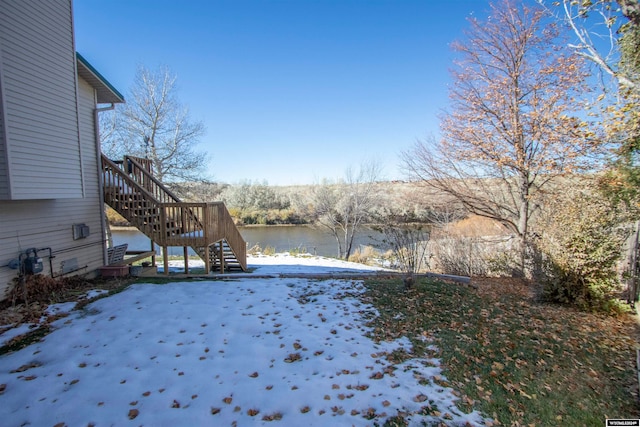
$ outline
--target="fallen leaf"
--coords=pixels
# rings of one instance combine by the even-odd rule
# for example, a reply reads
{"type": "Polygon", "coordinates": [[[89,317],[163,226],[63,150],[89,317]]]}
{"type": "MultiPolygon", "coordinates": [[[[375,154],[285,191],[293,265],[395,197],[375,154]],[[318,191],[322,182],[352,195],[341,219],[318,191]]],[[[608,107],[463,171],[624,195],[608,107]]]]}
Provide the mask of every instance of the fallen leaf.
{"type": "Polygon", "coordinates": [[[301,355],[298,353],[291,353],[293,354],[289,354],[287,358],[284,359],[284,362],[287,363],[292,363],[296,361],[298,361],[302,359],[301,355]]]}
{"type": "Polygon", "coordinates": [[[130,409],[128,413],[128,418],[131,419],[131,420],[136,418],[139,414],[139,410],[137,409],[130,409]]]}
{"type": "Polygon", "coordinates": [[[384,376],[384,374],[380,372],[377,372],[373,374],[368,378],[373,379],[377,379],[375,380],[382,379],[384,376]]]}
{"type": "Polygon", "coordinates": [[[283,416],[281,413],[277,412],[276,413],[263,416],[262,420],[265,421],[270,421],[281,420],[283,416]]]}

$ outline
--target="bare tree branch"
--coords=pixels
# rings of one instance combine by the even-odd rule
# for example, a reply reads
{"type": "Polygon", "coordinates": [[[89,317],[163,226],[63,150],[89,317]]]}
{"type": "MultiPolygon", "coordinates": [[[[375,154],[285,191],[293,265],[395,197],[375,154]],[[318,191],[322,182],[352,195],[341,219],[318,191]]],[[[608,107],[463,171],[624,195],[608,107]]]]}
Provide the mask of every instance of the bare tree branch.
{"type": "Polygon", "coordinates": [[[106,130],[113,130],[110,134],[103,134],[103,148],[110,156],[128,154],[152,159],[155,174],[158,179],[169,181],[201,181],[207,160],[207,154],[194,149],[205,132],[203,123],[189,119],[189,110],[177,100],[177,77],[166,68],[162,68],[152,71],[144,67],[139,67],[131,91],[128,103],[116,110],[114,125],[106,130]]]}
{"type": "Polygon", "coordinates": [[[336,240],[340,258],[348,259],[353,250],[354,238],[378,203],[376,181],[380,178],[381,172],[380,164],[372,162],[362,164],[358,170],[350,168],[346,171],[345,178],[337,183],[330,183],[326,181],[314,187],[310,202],[313,206],[316,222],[328,230],[336,240]]]}

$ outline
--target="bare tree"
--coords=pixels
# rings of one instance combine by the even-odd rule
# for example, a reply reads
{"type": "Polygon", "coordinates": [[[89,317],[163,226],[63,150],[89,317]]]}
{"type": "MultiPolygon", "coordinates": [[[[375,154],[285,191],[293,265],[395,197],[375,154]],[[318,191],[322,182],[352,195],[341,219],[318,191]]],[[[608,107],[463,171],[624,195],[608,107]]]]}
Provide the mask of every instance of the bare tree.
{"type": "Polygon", "coordinates": [[[380,178],[381,168],[376,162],[363,163],[357,172],[350,168],[346,172],[344,179],[336,183],[325,181],[318,185],[314,186],[311,199],[315,221],[330,232],[336,240],[338,247],[338,257],[348,259],[353,249],[354,238],[365,222],[377,202],[376,181],[380,178]]]}
{"type": "Polygon", "coordinates": [[[568,44],[579,56],[587,59],[597,65],[603,72],[611,77],[624,89],[640,93],[640,82],[638,74],[638,39],[640,31],[640,2],[636,0],[590,0],[586,1],[564,0],[560,1],[536,0],[559,20],[567,24],[575,36],[576,41],[568,44]],[[631,61],[635,66],[624,66],[631,61]]]}
{"type": "Polygon", "coordinates": [[[461,55],[452,73],[454,82],[450,91],[451,109],[441,120],[442,139],[418,142],[402,156],[404,167],[410,176],[455,198],[472,213],[497,220],[513,232],[517,240],[517,269],[525,274],[525,254],[530,220],[538,208],[538,199],[553,179],[589,166],[586,156],[597,148],[597,143],[589,137],[585,124],[573,115],[582,108],[578,101],[586,89],[582,83],[587,75],[581,58],[559,49],[557,28],[552,24],[543,24],[543,10],[506,1],[491,7],[491,16],[485,23],[472,18],[466,41],[454,44],[454,49],[461,55]]]}
{"type": "Polygon", "coordinates": [[[410,289],[415,283],[415,274],[420,272],[424,268],[428,268],[429,260],[427,250],[430,237],[430,226],[411,222],[412,218],[406,214],[396,212],[394,208],[384,208],[382,213],[377,215],[376,221],[377,225],[372,228],[379,232],[384,236],[382,242],[386,246],[390,247],[399,268],[406,275],[403,279],[406,290],[410,289]]]}
{"type": "Polygon", "coordinates": [[[152,159],[155,176],[160,180],[175,181],[201,181],[206,163],[207,157],[206,153],[197,151],[195,147],[204,133],[203,122],[191,121],[188,109],[177,100],[177,76],[166,67],[153,71],[141,66],[138,70],[126,104],[116,108],[113,116],[105,115],[101,123],[103,146],[103,150],[107,155],[115,157],[127,154],[152,159]]]}

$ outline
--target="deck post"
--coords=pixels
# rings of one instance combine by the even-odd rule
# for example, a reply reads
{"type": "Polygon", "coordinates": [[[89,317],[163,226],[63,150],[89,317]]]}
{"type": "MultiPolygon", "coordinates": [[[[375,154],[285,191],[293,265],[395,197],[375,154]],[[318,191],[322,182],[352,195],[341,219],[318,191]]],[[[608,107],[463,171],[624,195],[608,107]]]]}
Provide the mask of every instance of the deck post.
{"type": "Polygon", "coordinates": [[[152,239],[150,239],[150,242],[151,250],[153,253],[152,258],[151,256],[152,267],[156,267],[156,252],[155,245],[152,239]]]}
{"type": "Polygon", "coordinates": [[[184,246],[186,247],[183,247],[184,259],[184,263],[185,265],[184,270],[185,274],[189,274],[189,267],[188,260],[189,262],[188,253],[188,247],[184,246]]]}
{"type": "Polygon", "coordinates": [[[220,273],[224,275],[225,269],[224,250],[223,242],[222,239],[219,243],[219,248],[220,268],[220,273]]]}
{"type": "Polygon", "coordinates": [[[163,246],[163,257],[164,269],[164,273],[165,275],[169,275],[169,271],[168,252],[168,248],[167,246],[163,246]]]}
{"type": "Polygon", "coordinates": [[[205,264],[206,273],[207,275],[209,274],[211,270],[210,259],[210,247],[208,244],[205,248],[205,260],[204,258],[205,264]]]}

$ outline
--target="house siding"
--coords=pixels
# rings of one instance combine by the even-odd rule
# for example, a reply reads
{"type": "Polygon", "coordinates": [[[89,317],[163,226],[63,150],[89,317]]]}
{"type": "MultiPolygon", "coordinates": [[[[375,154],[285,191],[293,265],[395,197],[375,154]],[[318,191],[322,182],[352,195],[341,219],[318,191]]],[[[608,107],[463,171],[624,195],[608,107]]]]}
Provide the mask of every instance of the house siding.
{"type": "Polygon", "coordinates": [[[78,268],[75,273],[91,273],[103,265],[105,249],[102,231],[100,193],[98,174],[97,146],[95,139],[95,126],[93,112],[95,108],[95,90],[84,80],[78,79],[79,132],[82,150],[84,168],[85,196],[81,198],[69,199],[12,201],[0,202],[0,300],[4,299],[17,272],[6,266],[11,259],[17,258],[20,252],[30,248],[42,249],[50,247],[53,257],[50,261],[48,249],[37,252],[44,262],[44,274],[58,276],[69,270],[78,268]],[[90,237],[73,241],[73,224],[84,223],[90,228],[90,237]]]}
{"type": "Polygon", "coordinates": [[[38,0],[23,2],[8,0],[0,0],[0,69],[2,73],[2,100],[5,113],[4,131],[5,137],[3,148],[7,153],[0,155],[0,199],[7,200],[62,199],[75,199],[83,196],[83,182],[84,166],[78,131],[78,96],[77,92],[71,4],[71,0],[38,0]],[[7,179],[2,179],[3,170],[7,179]]]}
{"type": "MultiPolygon", "coordinates": [[[[0,97],[0,201],[3,200],[9,199],[9,186],[7,166],[7,162],[5,144],[2,106],[0,97]]],[[[0,72],[0,92],[1,90],[1,74],[0,72]]]]}
{"type": "Polygon", "coordinates": [[[70,0],[34,0],[26,1],[0,0],[0,300],[5,298],[19,272],[8,267],[9,262],[28,249],[35,248],[44,265],[42,274],[57,277],[69,274],[93,274],[103,264],[105,255],[98,167],[98,149],[95,132],[94,111],[96,104],[96,89],[77,75],[70,0]],[[90,235],[74,240],[73,224],[83,224],[89,227],[90,235]]]}

